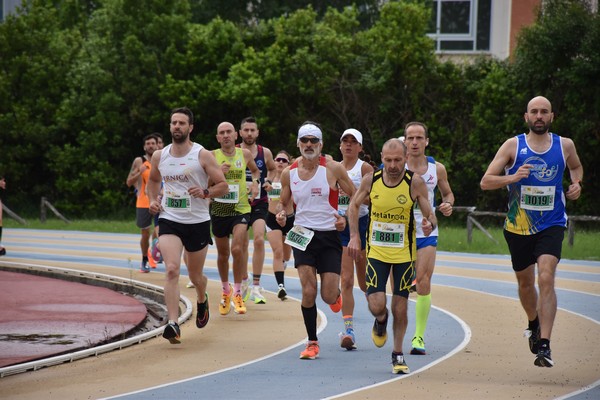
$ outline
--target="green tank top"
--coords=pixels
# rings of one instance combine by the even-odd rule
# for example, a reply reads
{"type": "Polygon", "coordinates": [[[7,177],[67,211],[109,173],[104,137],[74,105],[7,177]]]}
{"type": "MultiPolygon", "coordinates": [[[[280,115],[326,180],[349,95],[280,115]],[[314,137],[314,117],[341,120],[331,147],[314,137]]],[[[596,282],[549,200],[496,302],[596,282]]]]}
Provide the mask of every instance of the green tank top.
{"type": "Polygon", "coordinates": [[[221,165],[225,163],[230,164],[230,169],[225,175],[229,190],[226,195],[212,199],[210,215],[222,217],[234,216],[251,212],[251,207],[248,201],[248,194],[245,171],[246,169],[246,162],[241,148],[236,148],[235,155],[230,157],[224,154],[221,149],[214,150],[213,153],[218,164],[221,165]]]}

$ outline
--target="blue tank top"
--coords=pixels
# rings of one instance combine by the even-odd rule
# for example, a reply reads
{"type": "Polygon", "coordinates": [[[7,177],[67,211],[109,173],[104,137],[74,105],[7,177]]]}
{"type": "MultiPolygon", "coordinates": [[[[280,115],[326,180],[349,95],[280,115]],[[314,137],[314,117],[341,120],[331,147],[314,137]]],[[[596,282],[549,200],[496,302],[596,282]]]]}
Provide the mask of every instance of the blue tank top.
{"type": "Polygon", "coordinates": [[[567,216],[565,210],[565,197],[563,191],[562,181],[566,163],[564,158],[560,136],[551,133],[551,146],[544,153],[537,153],[528,146],[525,133],[517,136],[517,146],[514,165],[505,169],[506,176],[515,174],[519,167],[525,164],[533,165],[529,177],[518,182],[508,185],[509,194],[508,211],[504,227],[507,231],[522,235],[532,235],[553,226],[567,226],[567,216]]]}

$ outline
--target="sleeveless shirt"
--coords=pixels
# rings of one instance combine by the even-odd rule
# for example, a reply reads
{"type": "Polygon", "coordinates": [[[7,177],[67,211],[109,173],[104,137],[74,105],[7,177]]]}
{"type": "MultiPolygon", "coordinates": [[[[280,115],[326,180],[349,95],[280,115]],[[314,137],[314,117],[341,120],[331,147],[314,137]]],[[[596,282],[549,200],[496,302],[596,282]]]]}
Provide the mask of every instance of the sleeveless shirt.
{"type": "Polygon", "coordinates": [[[327,231],[336,230],[335,226],[338,201],[338,191],[331,189],[327,180],[326,160],[324,156],[320,156],[318,168],[313,177],[305,181],[300,178],[298,172],[298,161],[295,161],[290,168],[290,184],[293,200],[296,205],[295,224],[312,230],[321,231],[327,231]]]}
{"type": "Polygon", "coordinates": [[[370,193],[370,204],[369,208],[370,218],[367,234],[367,257],[394,264],[414,261],[416,253],[415,222],[413,212],[413,201],[411,197],[410,188],[413,172],[406,169],[404,175],[399,184],[393,187],[387,186],[383,180],[383,170],[379,170],[374,173],[370,193]]]}
{"type": "MultiPolygon", "coordinates": [[[[362,166],[365,161],[358,159],[354,166],[349,170],[347,170],[347,174],[357,190],[360,185],[363,176],[362,173],[362,166]]],[[[350,203],[350,198],[346,193],[339,195],[338,202],[338,212],[341,216],[346,215],[349,203],[350,203]]],[[[359,207],[359,218],[364,216],[368,214],[369,210],[367,205],[361,204],[359,207]]]]}
{"type": "Polygon", "coordinates": [[[141,185],[137,194],[136,204],[136,208],[149,208],[150,201],[147,195],[146,188],[150,173],[151,165],[150,161],[146,159],[145,154],[143,157],[143,164],[146,168],[141,175],[141,185]]]}
{"type": "Polygon", "coordinates": [[[553,226],[567,226],[567,217],[565,209],[565,197],[563,191],[562,180],[566,165],[560,136],[551,132],[551,144],[547,151],[540,153],[535,152],[528,146],[525,133],[517,136],[517,147],[513,165],[505,169],[506,176],[514,174],[522,164],[533,164],[529,177],[512,184],[508,185],[509,194],[508,211],[504,227],[509,232],[522,235],[531,235],[553,226]]]}
{"type": "Polygon", "coordinates": [[[160,214],[161,218],[184,224],[192,224],[205,222],[210,220],[208,199],[194,198],[189,195],[188,189],[193,186],[207,187],[208,179],[207,175],[199,160],[200,151],[207,151],[199,143],[193,143],[191,150],[184,157],[173,157],[170,152],[172,145],[166,146],[162,151],[158,168],[163,180],[163,195],[161,203],[163,210],[160,214]]]}
{"type": "MultiPolygon", "coordinates": [[[[437,187],[438,178],[437,177],[437,170],[435,161],[433,157],[427,156],[428,163],[426,172],[422,176],[422,177],[426,184],[428,192],[428,200],[433,210],[435,210],[435,195],[437,187]]],[[[422,238],[427,237],[423,234],[422,225],[423,216],[417,202],[415,204],[413,212],[415,217],[416,235],[417,238],[422,238]]],[[[429,237],[438,236],[438,228],[437,225],[431,233],[429,237]]]]}
{"type": "Polygon", "coordinates": [[[217,162],[220,165],[226,163],[230,164],[230,170],[224,175],[229,187],[228,194],[213,199],[210,210],[211,215],[222,217],[233,216],[250,213],[251,209],[248,198],[245,173],[246,167],[246,162],[241,148],[235,148],[235,154],[232,156],[226,156],[220,148],[213,151],[217,162]]]}
{"type": "MultiPolygon", "coordinates": [[[[254,160],[259,170],[260,170],[259,197],[250,202],[251,206],[254,206],[260,203],[268,203],[268,195],[263,186],[264,183],[267,176],[267,168],[266,163],[264,157],[264,149],[262,145],[257,145],[257,154],[254,160]]],[[[247,167],[246,172],[246,181],[247,189],[251,187],[253,180],[251,171],[247,167]]],[[[241,144],[238,144],[237,147],[241,147],[241,144]]]]}

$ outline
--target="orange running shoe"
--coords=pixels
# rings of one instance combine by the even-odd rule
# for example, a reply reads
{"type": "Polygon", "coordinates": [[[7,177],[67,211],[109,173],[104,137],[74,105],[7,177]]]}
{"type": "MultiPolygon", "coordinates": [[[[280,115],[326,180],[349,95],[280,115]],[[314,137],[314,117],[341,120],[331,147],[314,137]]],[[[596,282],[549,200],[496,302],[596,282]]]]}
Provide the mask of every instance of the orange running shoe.
{"type": "Polygon", "coordinates": [[[234,312],[238,314],[245,314],[247,310],[245,305],[241,294],[234,294],[233,297],[234,312]]]}
{"type": "Polygon", "coordinates": [[[339,313],[342,308],[342,298],[341,291],[335,303],[329,305],[331,309],[334,313],[339,313]]]}
{"type": "Polygon", "coordinates": [[[308,359],[313,360],[317,358],[318,358],[319,352],[319,346],[318,341],[308,341],[308,342],[304,351],[302,351],[300,355],[300,359],[308,359]]]}
{"type": "Polygon", "coordinates": [[[147,253],[148,259],[148,263],[150,267],[154,269],[157,268],[157,264],[155,260],[152,255],[152,253],[150,249],[149,248],[147,253]]]}

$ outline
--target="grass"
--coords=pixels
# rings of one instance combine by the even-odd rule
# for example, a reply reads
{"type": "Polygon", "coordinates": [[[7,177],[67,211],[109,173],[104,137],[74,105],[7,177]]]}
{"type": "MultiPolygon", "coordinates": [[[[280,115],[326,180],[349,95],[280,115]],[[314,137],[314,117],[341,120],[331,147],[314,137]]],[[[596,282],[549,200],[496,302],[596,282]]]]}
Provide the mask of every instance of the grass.
{"type": "MultiPolygon", "coordinates": [[[[497,242],[491,240],[477,228],[473,230],[471,243],[467,243],[467,231],[464,226],[448,225],[440,225],[440,235],[438,247],[440,251],[488,254],[509,254],[502,232],[501,223],[497,221],[496,225],[483,224],[497,242]]],[[[58,219],[48,219],[45,224],[37,220],[28,220],[25,226],[10,218],[4,217],[4,228],[17,228],[82,231],[94,232],[127,233],[138,234],[139,230],[135,225],[135,220],[121,220],[117,221],[97,220],[76,220],[68,224],[58,219]]],[[[574,243],[572,247],[567,244],[566,233],[561,256],[565,259],[600,261],[600,255],[597,247],[598,232],[594,230],[578,229],[575,234],[574,243]]]]}

